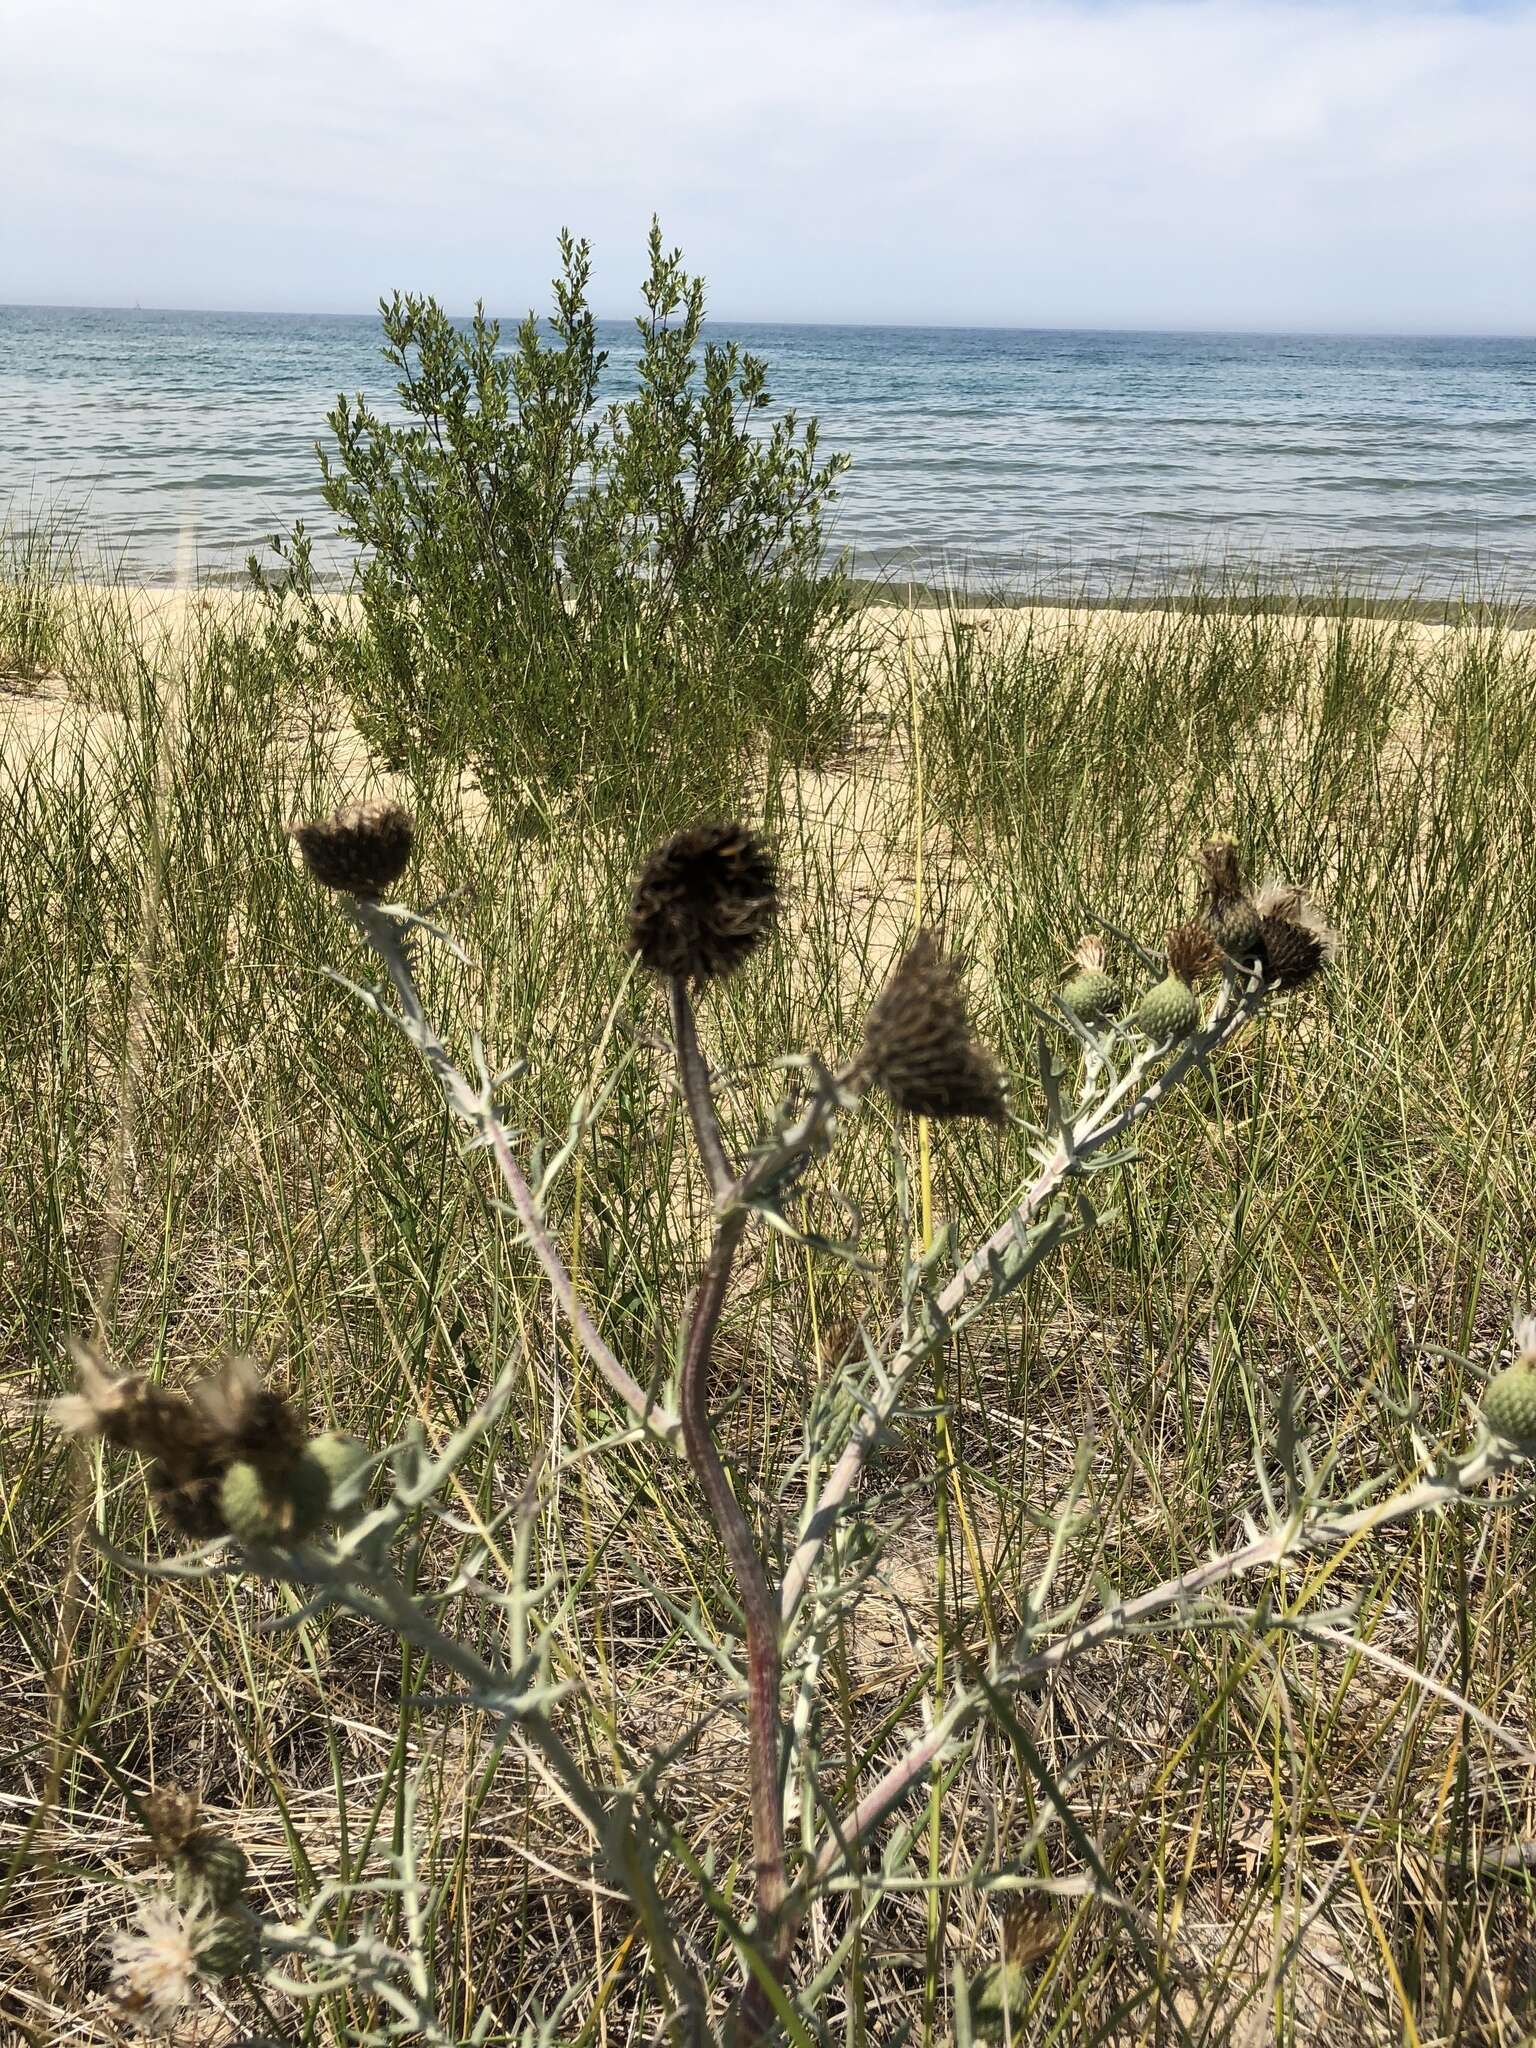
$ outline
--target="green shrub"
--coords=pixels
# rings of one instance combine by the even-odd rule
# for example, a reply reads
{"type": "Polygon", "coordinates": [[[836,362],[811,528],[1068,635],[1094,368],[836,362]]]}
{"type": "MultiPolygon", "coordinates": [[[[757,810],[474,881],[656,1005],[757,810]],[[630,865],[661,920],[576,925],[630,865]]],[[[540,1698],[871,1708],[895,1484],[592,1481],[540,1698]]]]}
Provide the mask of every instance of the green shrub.
{"type": "Polygon", "coordinates": [[[276,546],[285,568],[274,580],[251,568],[271,596],[300,598],[313,637],[346,689],[364,737],[389,760],[425,773],[433,764],[473,765],[498,806],[575,789],[629,806],[640,768],[680,808],[713,794],[770,750],[814,764],[845,740],[863,667],[847,629],[854,603],[846,570],[827,563],[822,519],[847,458],[820,459],[816,427],[787,411],[768,423],[767,365],[734,344],[703,340],[704,290],[652,225],[636,395],[606,404],[601,397],[606,358],[588,302],[590,247],[564,234],[550,320],[527,316],[509,350],[481,308],[461,327],[433,299],[401,294],[381,304],[385,356],[398,376],[399,420],[342,396],[329,417],[335,451],[320,450],[324,498],[360,555],[354,577],[367,632],[359,638],[315,599],[309,538],[301,527],[276,546]]]}

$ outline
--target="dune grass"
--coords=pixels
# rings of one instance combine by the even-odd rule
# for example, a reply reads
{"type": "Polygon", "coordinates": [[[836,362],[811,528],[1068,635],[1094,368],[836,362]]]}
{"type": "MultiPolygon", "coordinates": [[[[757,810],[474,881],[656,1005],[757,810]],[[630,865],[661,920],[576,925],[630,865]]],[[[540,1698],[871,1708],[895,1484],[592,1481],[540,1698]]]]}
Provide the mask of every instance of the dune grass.
{"type": "MultiPolygon", "coordinates": [[[[1341,963],[1280,1031],[1264,1026],[1147,1130],[1097,1228],[962,1338],[944,1362],[946,1472],[936,1488],[933,1417],[909,1417],[863,1501],[884,1536],[876,1591],[839,1651],[823,1764],[835,1780],[918,1726],[940,1662],[963,1669],[1008,1640],[1077,1473],[1064,1590],[1134,1592],[1239,1539],[1292,1384],[1302,1429],[1345,1484],[1410,1478],[1430,1444],[1462,1442],[1482,1382],[1531,1292],[1532,992],[1536,987],[1536,647],[1493,615],[1447,627],[1194,607],[1132,614],[975,610],[955,600],[912,614],[871,607],[842,753],[818,770],[700,748],[685,784],[646,772],[530,810],[443,777],[411,787],[420,847],[411,887],[468,954],[424,953],[423,991],[450,1044],[481,1032],[492,1069],[527,1056],[504,1104],[524,1146],[556,1146],[599,1062],[612,1088],[552,1214],[594,1315],[642,1382],[692,1278],[709,1218],[685,1169],[686,1121],[652,1045],[663,1007],[627,974],[623,913],[634,865],[658,834],[706,811],[744,816],[775,839],[789,884],[785,935],[703,1010],[728,1136],[745,1145],[774,1099],[782,1052],[846,1053],[921,904],[969,956],[979,1026],[1026,1092],[1034,1023],[1089,912],[1155,934],[1188,908],[1191,849],[1216,828],[1322,895],[1347,942],[1341,963]]],[[[65,1333],[99,1326],[113,1361],[184,1380],[228,1347],[275,1359],[314,1416],[375,1443],[448,1433],[519,1344],[528,1372],[460,1509],[472,1524],[508,1506],[552,1447],[569,1454],[612,1426],[607,1400],[569,1348],[479,1156],[464,1157],[409,1051],[327,974],[367,975],[358,938],[295,868],[284,822],[396,782],[367,757],[341,708],[250,599],[213,602],[154,635],[120,592],[86,598],[45,577],[46,601],[0,594],[0,670],[63,669],[51,701],[10,702],[0,778],[0,1085],[5,1422],[0,1554],[8,1706],[0,1829],[0,2013],[21,2039],[110,2040],[104,1937],[123,1920],[139,1834],[126,1797],[156,1781],[191,1782],[251,1854],[261,1901],[287,1913],[325,1880],[371,1869],[414,1829],[431,1882],[422,1929],[449,2032],[489,2005],[501,2041],[568,1995],[562,2042],[649,2041],[662,2015],[625,1900],[589,1868],[580,1831],[516,1751],[497,1756],[473,1713],[434,1711],[420,1660],[347,1618],[262,1633],[288,1596],[255,1583],[150,1584],[92,1546],[90,1528],[134,1556],[163,1552],[137,1471],[66,1452],[37,1405],[66,1384],[65,1333]]],[[[839,1965],[824,2038],[847,2044],[953,2038],[956,1981],[993,1961],[1027,1879],[1034,1964],[1020,2042],[1517,2041],[1530,2032],[1536,1775],[1455,1701],[1519,1734],[1536,1721],[1535,1543],[1529,1512],[1432,1518],[1272,1582],[1264,1612],[1117,1641],[1016,1703],[1017,1723],[982,1736],[931,1808],[931,1887],[886,1896],[839,1965]],[[1295,1625],[1303,1577],[1343,1640],[1295,1625]]],[[[729,1575],[687,1476],[635,1451],[554,1461],[533,1515],[539,1557],[571,1591],[559,1631],[573,1745],[585,1761],[682,1745],[665,1778],[672,1813],[728,1892],[745,1857],[744,1740],[675,1612],[693,1604],[729,1628],[729,1575]]],[[[776,1542],[807,1401],[884,1294],[876,1280],[775,1238],[757,1242],[722,1328],[721,1430],[766,1542],[776,1542]]],[[[970,1243],[1007,1207],[1030,1164],[1023,1135],[966,1127],[932,1141],[932,1205],[970,1243]]],[[[893,1122],[866,1112],[837,1158],[870,1261],[900,1266],[910,1226],[892,1199],[893,1122]]],[[[295,2009],[234,1990],[198,2039],[356,2040],[381,2018],[355,1990],[295,2009]]],[[[835,1902],[808,1929],[811,1974],[841,1939],[835,1902]]]]}

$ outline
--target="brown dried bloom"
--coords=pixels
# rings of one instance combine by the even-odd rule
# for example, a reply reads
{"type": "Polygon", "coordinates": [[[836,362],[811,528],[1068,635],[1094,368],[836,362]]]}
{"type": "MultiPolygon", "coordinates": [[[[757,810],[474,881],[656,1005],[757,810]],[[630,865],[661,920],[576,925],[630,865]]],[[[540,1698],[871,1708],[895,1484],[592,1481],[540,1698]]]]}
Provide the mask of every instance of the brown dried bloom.
{"type": "Polygon", "coordinates": [[[1106,972],[1108,953],[1106,944],[1102,937],[1095,935],[1085,935],[1078,942],[1068,965],[1086,973],[1099,974],[1106,972]]]}
{"type": "Polygon", "coordinates": [[[222,1480],[232,1463],[244,1460],[274,1477],[286,1473],[303,1454],[305,1440],[303,1421],[283,1392],[263,1386],[249,1360],[228,1360],[214,1375],[187,1391],[158,1386],[139,1373],[113,1379],[91,1349],[76,1342],[72,1347],[80,1389],[49,1404],[53,1422],[73,1434],[96,1434],[118,1447],[136,1451],[147,1461],[147,1482],[158,1506],[178,1532],[201,1542],[225,1533],[228,1525],[220,1504],[222,1480]]]}
{"type": "Polygon", "coordinates": [[[56,1398],[48,1409],[55,1424],[70,1434],[99,1435],[117,1447],[131,1449],[159,1463],[173,1481],[191,1477],[207,1465],[212,1432],[185,1393],[158,1385],[139,1372],[115,1378],[106,1371],[97,1352],[73,1339],[70,1347],[77,1374],[79,1391],[56,1398]]]}
{"type": "Polygon", "coordinates": [[[1219,955],[1209,928],[1202,922],[1197,920],[1183,924],[1169,933],[1167,940],[1167,957],[1170,970],[1189,987],[1193,988],[1216,968],[1219,962],[1219,955]]]}
{"type": "Polygon", "coordinates": [[[1334,961],[1338,951],[1338,939],[1306,892],[1295,884],[1275,881],[1266,884],[1255,899],[1265,970],[1265,985],[1278,992],[1298,988],[1334,961]]]}
{"type": "Polygon", "coordinates": [[[866,1022],[860,1068],[865,1076],[879,1085],[901,1111],[935,1119],[979,1118],[996,1123],[1006,1122],[1006,1109],[997,1069],[989,1054],[972,1038],[956,964],[941,952],[934,932],[923,928],[872,1007],[866,1022]]]}
{"type": "Polygon", "coordinates": [[[771,852],[759,837],[738,823],[705,824],[679,832],[649,856],[636,881],[630,910],[630,939],[644,966],[657,975],[697,983],[729,975],[766,939],[774,923],[778,905],[776,869],[771,852]]]}
{"type": "Polygon", "coordinates": [[[182,1852],[198,1830],[200,1807],[196,1795],[175,1786],[164,1786],[147,1795],[143,1802],[144,1819],[152,1847],[162,1858],[173,1858],[182,1852]]]}
{"type": "Polygon", "coordinates": [[[1198,855],[1205,874],[1204,920],[1217,946],[1230,957],[1246,964],[1257,955],[1260,941],[1259,915],[1248,894],[1235,845],[1228,839],[1205,844],[1198,855]]]}
{"type": "Polygon", "coordinates": [[[107,1373],[96,1352],[73,1338],[69,1345],[77,1376],[77,1391],[57,1397],[49,1403],[48,1413],[55,1426],[69,1434],[85,1436],[98,1435],[128,1448],[142,1423],[138,1412],[147,1383],[142,1373],[115,1378],[107,1373]]]}
{"type": "Polygon", "coordinates": [[[288,830],[299,846],[311,876],[323,886],[368,899],[377,898],[399,879],[411,856],[415,823],[410,813],[393,803],[376,802],[343,807],[326,820],[292,823],[288,830]]]}
{"type": "Polygon", "coordinates": [[[192,1388],[192,1399],[221,1448],[225,1464],[243,1459],[273,1474],[286,1471],[303,1450],[306,1439],[304,1421],[282,1389],[264,1385],[251,1359],[230,1356],[212,1376],[192,1388]]]}

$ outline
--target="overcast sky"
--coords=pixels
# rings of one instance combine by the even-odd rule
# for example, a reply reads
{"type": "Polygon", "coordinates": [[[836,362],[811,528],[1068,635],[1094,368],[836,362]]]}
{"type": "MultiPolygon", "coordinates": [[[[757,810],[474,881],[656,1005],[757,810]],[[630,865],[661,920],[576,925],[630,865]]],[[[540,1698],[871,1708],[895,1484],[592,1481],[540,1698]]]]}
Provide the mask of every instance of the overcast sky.
{"type": "Polygon", "coordinates": [[[758,0],[430,0],[0,0],[0,301],[363,312],[393,286],[431,290],[458,311],[480,296],[503,314],[542,300],[563,223],[594,240],[599,311],[630,313],[651,211],[710,283],[712,311],[730,319],[1536,333],[1536,0],[758,0]]]}

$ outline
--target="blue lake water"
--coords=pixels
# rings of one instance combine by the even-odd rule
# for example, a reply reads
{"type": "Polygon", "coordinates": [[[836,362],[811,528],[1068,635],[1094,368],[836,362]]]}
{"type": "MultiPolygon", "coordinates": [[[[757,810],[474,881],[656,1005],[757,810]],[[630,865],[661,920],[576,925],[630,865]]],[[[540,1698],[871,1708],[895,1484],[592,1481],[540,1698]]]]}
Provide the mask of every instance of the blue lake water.
{"type": "MultiPolygon", "coordinates": [[[[721,325],[769,361],[774,401],[820,417],[825,446],[852,454],[832,532],[864,572],[1053,591],[1148,586],[1197,564],[1262,562],[1274,577],[1435,594],[1491,587],[1528,598],[1536,586],[1536,341],[721,325]]],[[[145,580],[169,578],[180,554],[213,574],[237,569],[247,550],[301,515],[320,537],[329,530],[312,447],[338,391],[390,398],[376,318],[0,308],[0,516],[71,508],[145,580]]],[[[614,395],[629,389],[636,339],[630,323],[604,323],[614,395]]]]}

